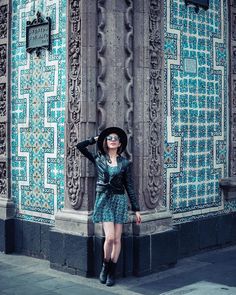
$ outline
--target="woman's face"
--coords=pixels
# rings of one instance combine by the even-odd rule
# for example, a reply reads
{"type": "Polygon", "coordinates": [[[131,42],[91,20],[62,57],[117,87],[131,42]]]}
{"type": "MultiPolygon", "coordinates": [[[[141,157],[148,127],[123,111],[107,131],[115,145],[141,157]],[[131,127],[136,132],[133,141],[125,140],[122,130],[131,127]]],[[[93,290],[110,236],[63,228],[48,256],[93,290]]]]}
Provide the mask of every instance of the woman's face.
{"type": "Polygon", "coordinates": [[[110,134],[106,137],[107,143],[108,150],[109,149],[118,149],[121,145],[121,143],[120,143],[118,135],[114,133],[111,134],[110,134]]]}

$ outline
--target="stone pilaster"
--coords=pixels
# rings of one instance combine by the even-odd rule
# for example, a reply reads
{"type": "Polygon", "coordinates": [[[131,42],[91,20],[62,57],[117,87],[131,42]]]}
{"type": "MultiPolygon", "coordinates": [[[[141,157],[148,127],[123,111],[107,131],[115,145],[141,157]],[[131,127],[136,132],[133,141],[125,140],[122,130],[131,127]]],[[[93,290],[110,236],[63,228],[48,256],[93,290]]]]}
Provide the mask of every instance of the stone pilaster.
{"type": "MultiPolygon", "coordinates": [[[[103,232],[100,224],[93,225],[91,219],[95,195],[94,188],[95,175],[92,164],[80,154],[75,148],[76,141],[85,139],[98,133],[108,126],[119,126],[127,131],[128,139],[126,155],[134,164],[135,187],[141,207],[143,223],[139,227],[131,219],[125,226],[122,243],[124,245],[118,266],[120,273],[134,273],[133,262],[137,263],[136,274],[149,273],[155,268],[156,259],[152,249],[152,244],[167,236],[171,242],[171,246],[176,248],[176,233],[171,230],[171,216],[163,202],[163,165],[162,161],[163,151],[163,116],[162,111],[163,55],[163,9],[161,1],[153,0],[148,1],[144,0],[96,0],[68,0],[68,22],[67,26],[68,46],[68,62],[67,67],[68,91],[65,143],[66,147],[65,180],[65,208],[56,215],[56,224],[51,233],[51,266],[58,269],[73,269],[77,273],[82,273],[86,275],[97,274],[100,268],[97,261],[101,261],[103,245],[103,232]],[[73,256],[73,249],[71,245],[77,244],[82,246],[80,255],[85,258],[83,265],[69,258],[73,256]],[[143,250],[147,255],[147,261],[142,262],[143,250]]],[[[166,265],[175,262],[175,258],[171,261],[165,261],[166,265]]]]}
{"type": "Polygon", "coordinates": [[[94,170],[92,164],[83,157],[78,151],[75,146],[78,140],[83,140],[96,135],[96,68],[97,38],[96,34],[97,24],[97,8],[96,1],[72,0],[67,3],[67,98],[68,96],[66,111],[65,153],[66,157],[65,162],[65,208],[56,215],[56,228],[59,229],[72,232],[76,234],[93,235],[93,226],[91,223],[91,212],[94,200],[94,170]]]}
{"type": "Polygon", "coordinates": [[[93,274],[93,240],[94,226],[91,219],[95,193],[94,179],[94,169],[93,164],[83,157],[75,147],[78,141],[86,139],[97,134],[96,129],[96,122],[97,118],[96,103],[97,92],[96,81],[97,66],[96,62],[97,46],[97,38],[96,34],[97,26],[97,5],[96,1],[90,0],[67,0],[67,98],[65,128],[65,202],[64,209],[58,212],[55,217],[55,227],[50,234],[50,264],[52,268],[80,274],[87,276],[93,274]],[[74,259],[75,255],[81,259],[74,259]]]}
{"type": "Polygon", "coordinates": [[[163,75],[164,65],[163,49],[164,40],[163,33],[164,29],[163,20],[163,1],[142,1],[134,2],[134,78],[134,143],[133,147],[134,163],[134,171],[135,181],[141,207],[143,219],[141,226],[134,225],[134,233],[144,234],[160,232],[171,229],[171,215],[163,201],[163,160],[164,128],[163,107],[162,103],[163,99],[163,88],[164,79],[163,75]]]}
{"type": "Polygon", "coordinates": [[[0,251],[9,252],[13,251],[13,220],[15,213],[14,205],[11,199],[10,190],[10,141],[9,137],[10,131],[10,110],[11,106],[10,101],[10,73],[9,69],[10,53],[10,23],[11,9],[10,2],[12,1],[0,0],[0,17],[1,21],[0,28],[0,232],[1,238],[0,247],[0,251]]]}
{"type": "Polygon", "coordinates": [[[229,60],[229,85],[230,103],[230,107],[229,111],[230,119],[229,125],[230,131],[229,138],[230,138],[229,142],[230,146],[229,154],[230,172],[230,176],[236,176],[236,2],[232,0],[229,3],[229,60]]]}

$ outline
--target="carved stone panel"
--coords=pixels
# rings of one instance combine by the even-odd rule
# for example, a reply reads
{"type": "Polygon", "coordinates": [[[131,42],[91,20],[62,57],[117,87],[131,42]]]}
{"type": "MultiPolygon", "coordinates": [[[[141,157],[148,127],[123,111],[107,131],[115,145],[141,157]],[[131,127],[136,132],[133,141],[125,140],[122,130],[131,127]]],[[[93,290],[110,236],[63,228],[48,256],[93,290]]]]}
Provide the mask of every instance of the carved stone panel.
{"type": "Polygon", "coordinates": [[[0,77],[3,76],[7,75],[6,74],[6,55],[7,57],[6,52],[6,45],[1,45],[0,48],[0,77]]]}
{"type": "Polygon", "coordinates": [[[7,174],[6,169],[6,162],[0,162],[0,195],[5,195],[7,192],[6,177],[7,174]]]}
{"type": "Polygon", "coordinates": [[[107,92],[105,80],[106,78],[107,66],[107,62],[105,57],[106,47],[106,37],[105,35],[106,19],[105,0],[98,0],[97,4],[98,10],[98,20],[99,18],[97,30],[98,34],[98,48],[97,52],[98,66],[98,75],[97,79],[98,95],[97,101],[98,119],[98,129],[99,133],[105,128],[106,122],[106,114],[105,105],[107,97],[107,92]]]}
{"type": "Polygon", "coordinates": [[[5,116],[6,114],[6,84],[0,84],[0,116],[5,116]]]}
{"type": "MultiPolygon", "coordinates": [[[[9,22],[11,15],[11,11],[9,11],[11,1],[3,0],[5,1],[0,1],[0,54],[0,81],[1,79],[0,88],[0,117],[1,121],[0,126],[0,195],[2,203],[3,209],[6,203],[8,207],[11,202],[10,190],[8,188],[11,170],[9,169],[10,165],[10,140],[9,135],[10,120],[9,122],[10,114],[10,108],[7,106],[10,106],[10,79],[9,62],[11,57],[11,53],[9,47],[11,36],[9,28],[9,22]]],[[[12,215],[7,208],[0,211],[0,218],[4,218],[3,219],[12,215]]]]}
{"type": "Polygon", "coordinates": [[[69,22],[68,39],[69,44],[68,47],[68,101],[67,106],[66,135],[67,139],[66,144],[66,194],[72,208],[79,209],[82,203],[83,197],[83,185],[80,178],[80,158],[75,147],[79,132],[81,109],[81,103],[80,99],[81,91],[81,18],[80,11],[81,0],[68,0],[69,10],[69,17],[68,24],[69,22]]]}
{"type": "Polygon", "coordinates": [[[5,156],[6,154],[6,123],[0,123],[0,156],[3,156],[1,155],[5,156]]]}
{"type": "Polygon", "coordinates": [[[126,80],[126,83],[124,97],[126,106],[125,119],[125,129],[127,134],[128,140],[126,151],[128,158],[132,161],[132,150],[133,128],[133,111],[134,107],[133,106],[134,102],[133,89],[133,53],[134,55],[133,48],[133,29],[134,31],[133,24],[133,1],[129,0],[126,0],[127,5],[125,15],[125,27],[126,31],[125,38],[125,67],[124,72],[126,80]]]}
{"type": "Polygon", "coordinates": [[[2,5],[4,6],[0,6],[0,39],[3,39],[7,37],[7,5],[2,5]]]}
{"type": "Polygon", "coordinates": [[[231,22],[232,30],[232,38],[235,42],[236,40],[236,14],[233,14],[232,17],[232,24],[231,22]]]}
{"type": "Polygon", "coordinates": [[[147,208],[151,209],[162,206],[162,195],[163,183],[161,170],[162,168],[162,151],[163,153],[162,141],[162,90],[161,92],[162,78],[162,28],[161,18],[162,6],[161,1],[155,0],[150,0],[149,29],[149,51],[150,69],[149,92],[149,141],[149,156],[148,181],[145,196],[145,201],[147,208]]]}
{"type": "Polygon", "coordinates": [[[233,6],[229,7],[229,12],[230,28],[231,28],[229,36],[230,68],[230,72],[229,77],[231,77],[231,80],[229,81],[230,97],[230,146],[229,157],[230,165],[229,163],[230,169],[230,176],[232,176],[236,175],[236,48],[235,44],[236,36],[236,9],[235,2],[233,2],[233,6]]]}

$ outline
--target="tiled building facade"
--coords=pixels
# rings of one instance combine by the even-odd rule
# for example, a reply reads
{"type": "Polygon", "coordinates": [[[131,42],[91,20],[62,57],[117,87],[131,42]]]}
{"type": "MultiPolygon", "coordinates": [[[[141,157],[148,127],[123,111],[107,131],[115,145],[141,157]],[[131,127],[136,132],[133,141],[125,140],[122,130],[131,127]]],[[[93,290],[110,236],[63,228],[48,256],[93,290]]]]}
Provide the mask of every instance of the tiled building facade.
{"type": "Polygon", "coordinates": [[[228,53],[228,10],[227,1],[210,1],[210,9],[206,11],[201,8],[197,14],[194,7],[186,7],[184,1],[166,1],[165,6],[165,92],[165,161],[166,183],[166,202],[176,218],[182,218],[200,214],[216,213],[226,209],[219,186],[219,179],[226,177],[228,173],[228,161],[229,153],[228,146],[229,126],[228,107],[229,103],[228,88],[228,53]]]}
{"type": "Polygon", "coordinates": [[[2,32],[0,38],[0,75],[1,123],[0,162],[1,168],[0,201],[1,234],[9,237],[0,246],[1,251],[7,252],[16,251],[49,259],[52,267],[65,270],[72,269],[76,273],[88,275],[96,274],[99,262],[92,259],[102,247],[102,230],[91,225],[91,216],[94,200],[94,170],[74,148],[77,141],[96,134],[108,125],[118,125],[124,128],[129,136],[126,154],[133,162],[135,183],[143,217],[142,227],[138,228],[132,224],[132,215],[125,229],[123,245],[132,245],[129,260],[124,261],[129,253],[125,249],[121,256],[120,271],[125,275],[134,273],[140,275],[157,270],[163,265],[175,263],[179,257],[207,248],[236,242],[232,227],[235,223],[236,199],[234,191],[228,199],[219,184],[221,180],[235,175],[234,133],[235,129],[234,67],[236,2],[231,0],[210,0],[208,10],[200,7],[198,12],[194,5],[186,5],[186,1],[178,0],[87,0],[14,0],[10,1],[0,0],[0,13],[2,32]],[[35,19],[38,10],[44,18],[51,17],[51,50],[41,50],[40,56],[26,52],[26,23],[35,19]],[[202,241],[209,231],[214,232],[211,239],[202,241]],[[144,257],[140,247],[147,247],[144,257]],[[81,256],[77,257],[76,250],[79,246],[81,256]],[[189,245],[185,240],[191,239],[193,244],[189,245]],[[165,241],[172,245],[166,248],[165,241]],[[160,256],[165,251],[165,259],[160,256]]]}
{"type": "Polygon", "coordinates": [[[56,212],[63,206],[64,196],[64,128],[65,116],[66,82],[66,1],[12,1],[12,50],[11,103],[12,107],[11,112],[11,129],[12,179],[12,197],[17,209],[17,218],[45,223],[53,223],[56,212]],[[40,58],[33,54],[26,53],[26,21],[34,19],[38,10],[45,16],[49,16],[52,20],[51,43],[51,51],[42,51],[40,58]]]}

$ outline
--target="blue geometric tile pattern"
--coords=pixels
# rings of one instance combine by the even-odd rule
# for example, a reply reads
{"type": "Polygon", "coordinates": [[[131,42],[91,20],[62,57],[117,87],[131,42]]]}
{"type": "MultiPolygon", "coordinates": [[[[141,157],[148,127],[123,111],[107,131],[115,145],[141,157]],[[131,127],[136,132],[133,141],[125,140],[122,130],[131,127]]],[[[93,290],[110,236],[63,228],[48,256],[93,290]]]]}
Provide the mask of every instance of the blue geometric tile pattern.
{"type": "Polygon", "coordinates": [[[28,1],[13,0],[12,45],[12,124],[11,132],[12,140],[12,196],[17,208],[17,217],[33,221],[47,223],[53,223],[56,212],[63,206],[64,198],[64,132],[66,77],[65,71],[66,67],[65,62],[66,52],[65,48],[66,40],[65,28],[66,20],[66,0],[28,1]],[[42,51],[42,55],[38,58],[35,53],[30,54],[26,53],[25,34],[25,25],[27,20],[33,20],[37,11],[41,12],[43,17],[50,16],[52,23],[52,40],[51,51],[42,51]]]}
{"type": "Polygon", "coordinates": [[[164,164],[165,168],[165,200],[167,208],[171,210],[175,218],[182,218],[194,215],[219,211],[225,209],[218,183],[220,178],[227,176],[227,136],[228,132],[227,119],[227,107],[228,103],[227,90],[227,32],[228,26],[226,1],[212,0],[208,11],[201,9],[197,14],[193,6],[185,6],[185,1],[175,0],[165,0],[165,42],[164,46],[165,54],[165,115],[166,119],[164,164]]]}

